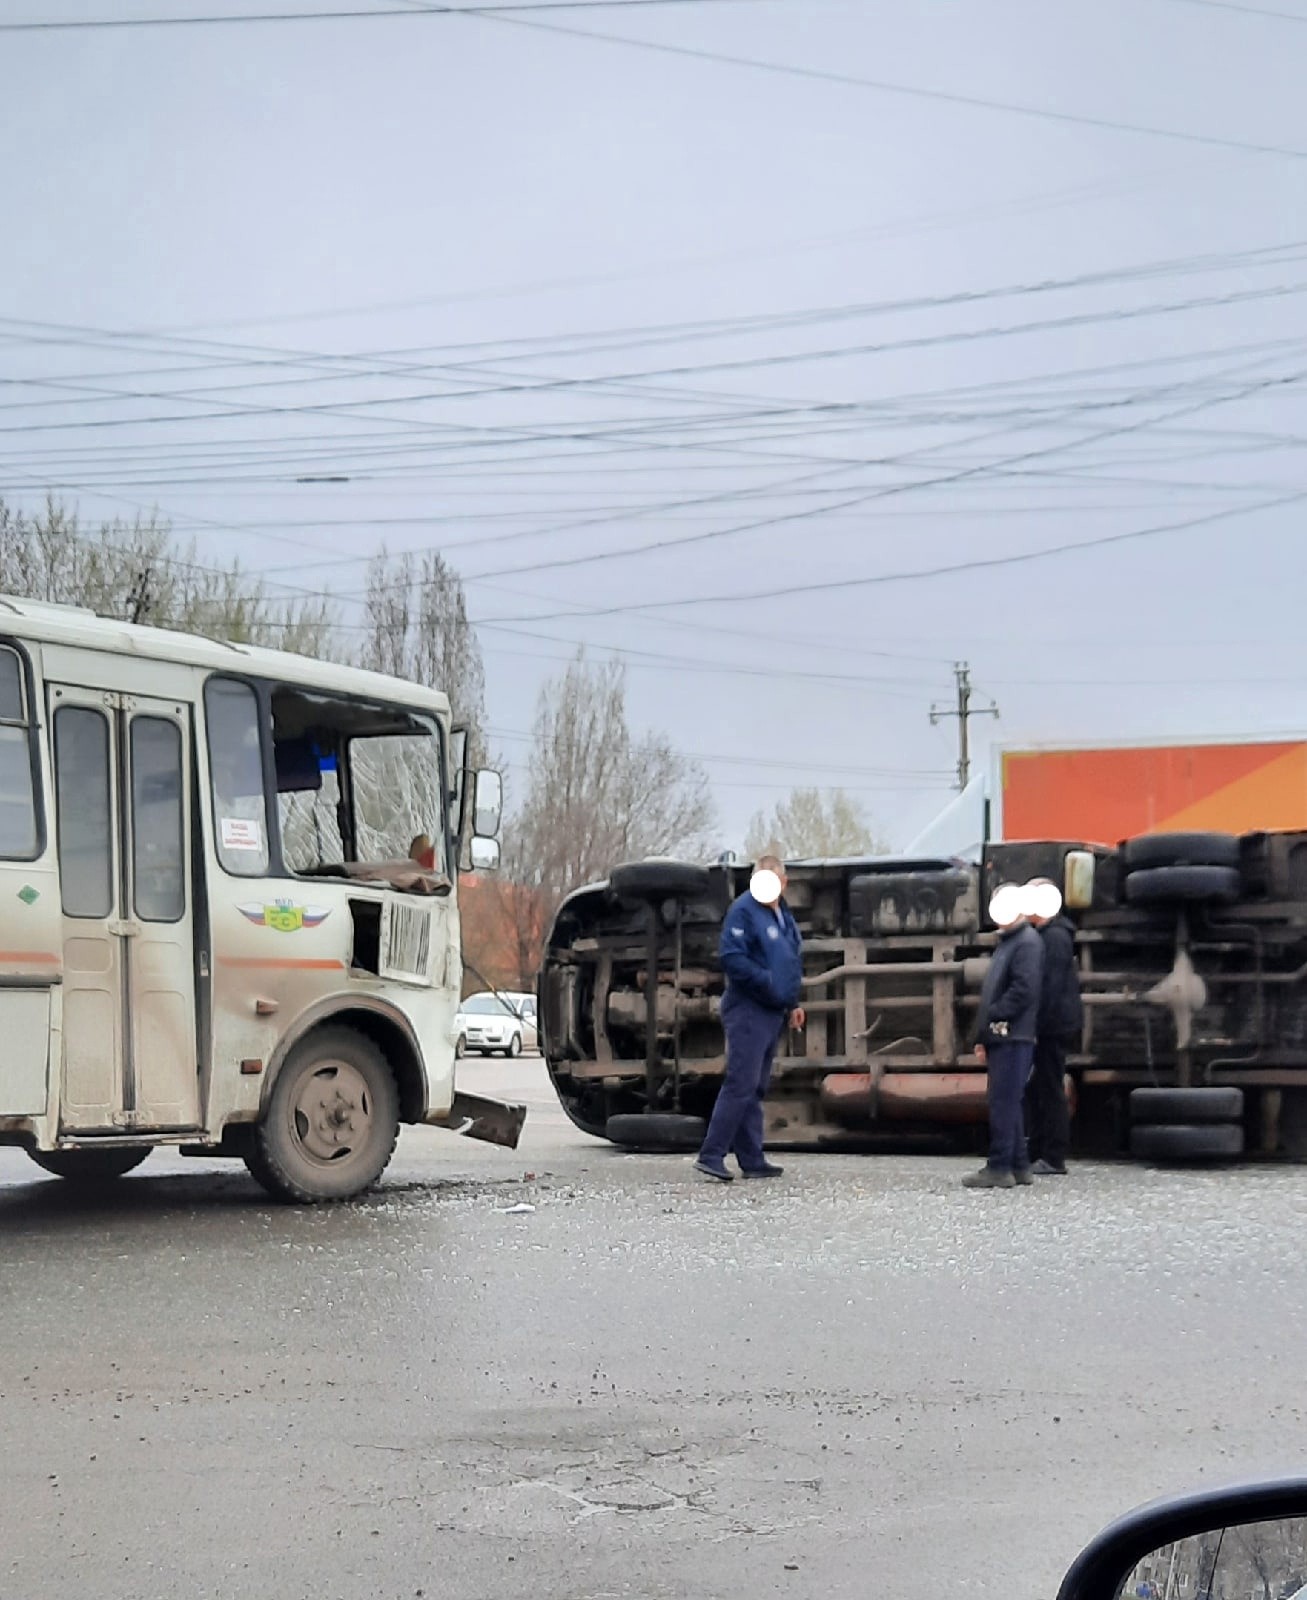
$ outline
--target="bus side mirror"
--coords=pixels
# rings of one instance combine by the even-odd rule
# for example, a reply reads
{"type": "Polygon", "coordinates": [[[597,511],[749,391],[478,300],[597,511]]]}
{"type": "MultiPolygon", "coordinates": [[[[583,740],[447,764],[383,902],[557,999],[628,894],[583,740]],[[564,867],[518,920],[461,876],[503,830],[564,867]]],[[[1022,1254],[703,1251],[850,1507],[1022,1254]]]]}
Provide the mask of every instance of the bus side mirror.
{"type": "Polygon", "coordinates": [[[475,836],[471,842],[470,860],[473,871],[480,872],[493,872],[499,868],[501,856],[500,845],[497,839],[475,836]]]}
{"type": "Polygon", "coordinates": [[[497,838],[502,823],[503,801],[502,779],[498,773],[490,769],[482,769],[477,772],[475,782],[473,814],[473,832],[476,839],[493,840],[497,838]]]}

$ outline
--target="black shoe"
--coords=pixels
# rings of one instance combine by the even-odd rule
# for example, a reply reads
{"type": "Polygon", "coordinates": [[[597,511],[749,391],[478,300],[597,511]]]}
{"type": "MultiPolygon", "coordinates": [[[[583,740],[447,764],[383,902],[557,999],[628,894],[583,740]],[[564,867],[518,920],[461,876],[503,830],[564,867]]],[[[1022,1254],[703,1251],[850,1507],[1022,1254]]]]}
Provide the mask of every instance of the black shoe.
{"type": "Polygon", "coordinates": [[[783,1175],[784,1168],[776,1163],[764,1162],[761,1166],[754,1168],[741,1168],[741,1177],[745,1179],[764,1179],[777,1178],[783,1175]]]}
{"type": "Polygon", "coordinates": [[[962,1179],[963,1186],[972,1189],[1009,1189],[1016,1186],[1016,1179],[1011,1171],[1000,1171],[985,1165],[976,1173],[962,1179]]]}
{"type": "Polygon", "coordinates": [[[694,1164],[696,1170],[702,1174],[719,1182],[729,1183],[734,1181],[734,1175],[725,1167],[724,1163],[713,1163],[698,1157],[694,1164]]]}
{"type": "Polygon", "coordinates": [[[1048,1176],[1067,1176],[1067,1168],[1063,1166],[1056,1166],[1045,1160],[1041,1159],[1034,1163],[1030,1170],[1035,1176],[1043,1177],[1048,1176]]]}
{"type": "Polygon", "coordinates": [[[1014,1181],[1017,1186],[1028,1186],[1032,1185],[1034,1181],[1031,1168],[1023,1168],[1021,1169],[1014,1169],[1013,1175],[1014,1181]]]}

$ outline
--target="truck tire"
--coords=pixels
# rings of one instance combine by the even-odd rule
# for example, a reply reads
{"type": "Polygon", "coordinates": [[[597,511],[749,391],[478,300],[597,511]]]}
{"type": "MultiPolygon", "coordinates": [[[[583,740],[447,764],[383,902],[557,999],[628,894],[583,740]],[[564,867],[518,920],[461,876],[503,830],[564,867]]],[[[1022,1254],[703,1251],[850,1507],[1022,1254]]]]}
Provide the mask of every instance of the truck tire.
{"type": "Polygon", "coordinates": [[[1214,832],[1178,832],[1142,835],[1126,841],[1122,850],[1122,858],[1128,871],[1177,866],[1204,866],[1237,868],[1240,863],[1240,841],[1237,835],[1214,832]]]}
{"type": "Polygon", "coordinates": [[[1241,1088],[1231,1087],[1170,1088],[1140,1088],[1131,1092],[1129,1104],[1131,1120],[1135,1124],[1209,1124],[1241,1121],[1244,1113],[1244,1093],[1241,1088]]]}
{"type": "Polygon", "coordinates": [[[1239,899],[1242,887],[1240,873],[1232,867],[1209,865],[1173,865],[1132,871],[1125,880],[1125,895],[1128,902],[1137,905],[1198,902],[1230,903],[1239,899]]]}
{"type": "Polygon", "coordinates": [[[1130,1153],[1137,1158],[1164,1164],[1201,1160],[1227,1159],[1242,1154],[1244,1149],[1244,1133],[1241,1125],[1230,1123],[1200,1125],[1178,1124],[1143,1125],[1132,1128],[1130,1138],[1130,1153]]]}
{"type": "Polygon", "coordinates": [[[706,1133],[707,1124],[703,1118],[669,1113],[635,1114],[616,1114],[607,1120],[605,1135],[610,1142],[634,1150],[659,1151],[677,1151],[696,1150],[701,1146],[706,1133]]]}
{"type": "Polygon", "coordinates": [[[293,1047],[278,1075],[261,1121],[256,1125],[245,1161],[252,1176],[274,1197],[292,1203],[307,1204],[347,1199],[365,1191],[378,1181],[393,1153],[399,1130],[398,1088],[389,1064],[377,1045],[350,1026],[325,1026],[309,1034],[293,1047]]]}
{"type": "Polygon", "coordinates": [[[78,1191],[91,1191],[107,1187],[137,1168],[146,1160],[153,1147],[127,1146],[105,1149],[67,1149],[51,1151],[32,1150],[28,1152],[32,1160],[44,1170],[63,1179],[78,1191]]]}
{"type": "Polygon", "coordinates": [[[617,894],[627,899],[645,900],[667,898],[686,900],[706,896],[711,888],[708,870],[696,864],[662,859],[653,859],[645,861],[626,863],[613,868],[609,877],[610,885],[617,894]]]}

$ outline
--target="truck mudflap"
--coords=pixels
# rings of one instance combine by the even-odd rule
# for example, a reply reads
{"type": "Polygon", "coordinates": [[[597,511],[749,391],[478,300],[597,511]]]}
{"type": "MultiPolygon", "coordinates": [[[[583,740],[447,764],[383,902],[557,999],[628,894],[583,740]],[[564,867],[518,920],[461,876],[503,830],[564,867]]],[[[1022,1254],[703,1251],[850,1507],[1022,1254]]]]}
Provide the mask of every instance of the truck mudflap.
{"type": "Polygon", "coordinates": [[[456,1092],[450,1110],[446,1114],[429,1116],[426,1120],[429,1124],[446,1128],[470,1138],[513,1149],[517,1148],[527,1115],[526,1105],[498,1101],[476,1095],[456,1092]]]}

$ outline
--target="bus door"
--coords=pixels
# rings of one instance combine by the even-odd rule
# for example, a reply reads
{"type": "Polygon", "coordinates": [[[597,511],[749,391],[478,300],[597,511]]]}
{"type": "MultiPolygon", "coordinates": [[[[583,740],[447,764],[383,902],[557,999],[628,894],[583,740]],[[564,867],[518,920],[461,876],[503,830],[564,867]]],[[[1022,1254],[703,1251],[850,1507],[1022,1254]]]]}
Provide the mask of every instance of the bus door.
{"type": "Polygon", "coordinates": [[[49,692],[56,799],[57,848],[62,901],[63,983],[61,1131],[74,1134],[142,1129],[181,1130],[197,1127],[200,1113],[194,917],[191,708],[183,703],[53,684],[49,692]]]}

